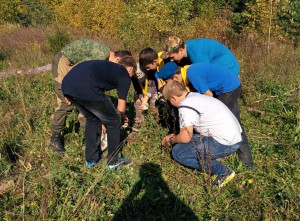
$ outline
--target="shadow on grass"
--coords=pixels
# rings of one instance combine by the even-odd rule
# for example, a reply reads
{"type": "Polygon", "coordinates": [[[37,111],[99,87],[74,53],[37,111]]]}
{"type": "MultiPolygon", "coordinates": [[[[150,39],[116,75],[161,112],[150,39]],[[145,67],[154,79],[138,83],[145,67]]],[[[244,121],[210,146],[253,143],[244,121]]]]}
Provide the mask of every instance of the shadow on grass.
{"type": "Polygon", "coordinates": [[[172,193],[169,188],[166,182],[162,179],[161,169],[159,165],[152,163],[146,163],[141,165],[139,173],[140,179],[134,186],[130,194],[126,198],[123,202],[119,209],[112,220],[114,221],[133,220],[190,220],[188,221],[198,220],[197,216],[196,216],[192,210],[172,193]]]}
{"type": "Polygon", "coordinates": [[[18,156],[21,151],[21,150],[16,143],[12,143],[6,142],[8,143],[4,143],[3,147],[1,148],[4,156],[8,159],[10,163],[15,163],[18,159],[19,157],[18,156]]]}

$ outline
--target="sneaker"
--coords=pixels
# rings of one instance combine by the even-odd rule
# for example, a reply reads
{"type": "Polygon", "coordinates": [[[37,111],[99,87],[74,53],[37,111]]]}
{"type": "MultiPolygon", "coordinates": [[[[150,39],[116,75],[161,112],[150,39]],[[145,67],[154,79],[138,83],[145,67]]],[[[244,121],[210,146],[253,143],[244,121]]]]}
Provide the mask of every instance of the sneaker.
{"type": "Polygon", "coordinates": [[[235,174],[235,172],[231,170],[228,174],[224,175],[218,175],[213,182],[213,185],[218,185],[219,189],[220,188],[224,186],[234,178],[235,174]]]}
{"type": "Polygon", "coordinates": [[[93,162],[87,161],[86,162],[86,167],[89,168],[94,167],[96,164],[96,162],[91,161],[93,162]]]}
{"type": "Polygon", "coordinates": [[[119,170],[121,166],[128,166],[132,164],[134,162],[131,159],[123,157],[120,157],[117,162],[116,162],[113,164],[108,164],[107,166],[107,170],[119,170]]]}
{"type": "Polygon", "coordinates": [[[56,153],[65,152],[65,148],[63,146],[63,140],[59,133],[53,133],[51,137],[50,145],[52,148],[54,153],[56,153]]]}
{"type": "Polygon", "coordinates": [[[86,167],[93,167],[98,163],[102,161],[103,159],[100,155],[98,159],[99,160],[93,161],[86,161],[86,167]]]}

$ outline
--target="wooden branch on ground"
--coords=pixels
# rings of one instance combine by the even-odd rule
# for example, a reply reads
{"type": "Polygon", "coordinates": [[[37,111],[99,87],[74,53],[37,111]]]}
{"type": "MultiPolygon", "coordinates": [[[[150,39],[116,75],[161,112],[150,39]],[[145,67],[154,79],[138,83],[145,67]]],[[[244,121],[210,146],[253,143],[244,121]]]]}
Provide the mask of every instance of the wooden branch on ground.
{"type": "Polygon", "coordinates": [[[47,65],[31,69],[23,70],[15,70],[4,72],[0,72],[0,78],[7,77],[9,76],[22,74],[25,75],[34,75],[42,73],[49,72],[52,70],[52,64],[47,64],[47,65]]]}
{"type": "Polygon", "coordinates": [[[265,113],[265,111],[263,111],[253,108],[248,108],[248,111],[257,113],[261,115],[264,115],[265,113]]]}

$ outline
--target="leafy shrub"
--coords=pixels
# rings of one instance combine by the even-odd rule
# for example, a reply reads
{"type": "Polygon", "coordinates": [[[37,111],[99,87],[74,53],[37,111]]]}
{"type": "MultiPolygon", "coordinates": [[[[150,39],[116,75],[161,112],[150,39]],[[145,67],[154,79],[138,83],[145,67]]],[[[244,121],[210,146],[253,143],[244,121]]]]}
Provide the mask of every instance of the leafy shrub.
{"type": "Polygon", "coordinates": [[[11,50],[7,49],[2,49],[4,50],[0,51],[0,70],[4,70],[5,68],[5,61],[9,59],[11,55],[11,50]]]}
{"type": "Polygon", "coordinates": [[[17,23],[27,27],[31,25],[36,26],[43,25],[47,25],[52,21],[53,15],[52,17],[52,12],[48,9],[48,5],[43,1],[39,0],[15,0],[9,1],[5,0],[0,3],[0,4],[1,9],[0,16],[3,20],[8,21],[13,23],[17,23]]]}
{"type": "Polygon", "coordinates": [[[299,1],[295,0],[287,1],[281,0],[280,3],[280,9],[278,13],[278,23],[280,27],[283,34],[283,35],[287,36],[287,38],[292,40],[296,48],[299,44],[300,38],[299,39],[300,33],[300,15],[299,17],[300,9],[300,5],[299,1]]]}
{"type": "Polygon", "coordinates": [[[140,50],[151,45],[155,48],[159,44],[169,35],[176,35],[186,39],[203,36],[208,37],[214,34],[220,34],[220,28],[224,29],[224,17],[221,18],[217,13],[219,8],[219,4],[208,1],[197,1],[187,0],[183,1],[175,0],[177,1],[159,0],[155,1],[151,0],[143,0],[141,1],[133,0],[127,5],[128,9],[125,13],[124,18],[119,25],[118,30],[118,34],[126,46],[135,50],[140,50]],[[222,24],[220,25],[219,19],[222,24]]]}
{"type": "Polygon", "coordinates": [[[70,43],[70,35],[67,33],[60,30],[58,30],[52,35],[47,38],[47,46],[50,52],[54,54],[61,50],[61,48],[65,46],[66,44],[70,43]]]}
{"type": "Polygon", "coordinates": [[[58,22],[60,25],[67,26],[77,29],[84,29],[92,33],[100,33],[110,37],[116,36],[116,32],[117,26],[123,18],[123,14],[126,9],[125,4],[122,0],[92,0],[88,1],[82,0],[66,0],[54,6],[55,13],[57,13],[58,17],[58,22]]]}

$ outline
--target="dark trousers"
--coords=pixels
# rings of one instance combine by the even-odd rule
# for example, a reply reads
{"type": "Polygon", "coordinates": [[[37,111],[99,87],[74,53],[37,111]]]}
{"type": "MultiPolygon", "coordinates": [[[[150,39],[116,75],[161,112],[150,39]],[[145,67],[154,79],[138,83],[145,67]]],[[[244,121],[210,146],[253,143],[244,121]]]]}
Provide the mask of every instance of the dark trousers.
{"type": "Polygon", "coordinates": [[[232,112],[235,116],[239,122],[242,128],[242,138],[243,140],[238,150],[237,149],[238,158],[246,165],[252,167],[254,166],[250,147],[247,136],[242,126],[240,116],[240,108],[238,103],[238,99],[240,95],[242,90],[241,86],[238,87],[238,88],[230,92],[225,94],[221,94],[215,97],[224,103],[232,112]]]}
{"type": "Polygon", "coordinates": [[[108,149],[108,153],[107,160],[108,164],[114,164],[118,159],[118,154],[120,142],[120,135],[121,117],[119,113],[114,106],[110,99],[106,96],[104,101],[87,101],[74,98],[68,96],[68,98],[77,109],[84,115],[86,119],[85,134],[86,156],[86,160],[90,162],[97,162],[101,157],[101,150],[97,144],[97,137],[99,129],[99,125],[101,126],[102,122],[106,127],[107,131],[108,149]]]}

